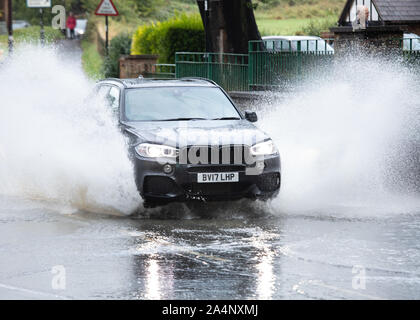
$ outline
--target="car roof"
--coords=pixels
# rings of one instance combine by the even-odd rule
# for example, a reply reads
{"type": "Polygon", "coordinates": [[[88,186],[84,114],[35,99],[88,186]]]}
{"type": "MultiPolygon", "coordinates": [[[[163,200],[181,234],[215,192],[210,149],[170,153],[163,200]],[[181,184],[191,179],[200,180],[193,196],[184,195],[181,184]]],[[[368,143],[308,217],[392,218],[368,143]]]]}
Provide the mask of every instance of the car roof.
{"type": "Polygon", "coordinates": [[[291,41],[296,40],[322,40],[322,38],[315,36],[265,36],[261,38],[264,40],[287,40],[291,41]]]}
{"type": "Polygon", "coordinates": [[[404,38],[408,39],[406,38],[420,38],[417,34],[411,33],[404,33],[403,37],[404,35],[404,38]]]}
{"type": "Polygon", "coordinates": [[[110,78],[98,81],[101,83],[116,83],[128,89],[130,88],[153,87],[169,87],[167,86],[176,87],[189,87],[193,86],[200,87],[219,87],[214,81],[208,79],[200,78],[191,78],[169,79],[156,79],[144,78],[140,77],[138,78],[126,79],[110,78]]]}

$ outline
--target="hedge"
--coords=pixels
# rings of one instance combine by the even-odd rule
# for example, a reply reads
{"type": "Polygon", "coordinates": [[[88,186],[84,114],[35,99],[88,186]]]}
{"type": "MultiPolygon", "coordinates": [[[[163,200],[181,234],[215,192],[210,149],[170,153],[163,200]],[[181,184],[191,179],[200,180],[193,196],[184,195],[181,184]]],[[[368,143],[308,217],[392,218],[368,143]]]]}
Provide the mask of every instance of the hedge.
{"type": "Polygon", "coordinates": [[[147,54],[155,54],[159,55],[159,63],[174,63],[175,59],[175,53],[181,51],[201,52],[205,50],[205,34],[201,18],[199,14],[179,14],[168,20],[141,26],[137,29],[133,36],[131,51],[132,55],[147,54]]]}
{"type": "Polygon", "coordinates": [[[106,78],[113,77],[119,77],[119,59],[121,55],[129,55],[130,53],[131,44],[132,40],[130,35],[126,33],[121,33],[112,39],[110,43],[109,56],[105,58],[103,68],[103,72],[106,78]]]}

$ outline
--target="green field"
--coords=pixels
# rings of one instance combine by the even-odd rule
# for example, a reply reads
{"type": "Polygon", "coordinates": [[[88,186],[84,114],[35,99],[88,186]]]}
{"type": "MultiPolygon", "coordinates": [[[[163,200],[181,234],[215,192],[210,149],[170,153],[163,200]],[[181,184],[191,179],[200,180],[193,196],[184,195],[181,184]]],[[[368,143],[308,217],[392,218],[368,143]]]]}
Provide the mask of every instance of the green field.
{"type": "Polygon", "coordinates": [[[262,36],[273,35],[317,35],[319,36],[321,32],[328,31],[330,27],[334,26],[338,19],[334,16],[328,16],[330,17],[318,18],[294,19],[275,20],[277,19],[257,19],[259,30],[262,36]]]}
{"type": "Polygon", "coordinates": [[[303,28],[305,26],[312,20],[310,19],[286,19],[282,20],[272,19],[257,19],[257,24],[260,32],[262,36],[269,35],[293,35],[300,32],[303,28]]]}
{"type": "MultiPolygon", "coordinates": [[[[23,29],[19,29],[14,32],[14,40],[16,44],[24,42],[36,42],[40,40],[40,26],[31,26],[23,29]]],[[[64,37],[59,30],[56,30],[51,27],[47,26],[45,29],[45,39],[47,43],[53,42],[64,37]]],[[[8,40],[8,35],[0,35],[0,42],[3,46],[7,46],[8,40]]]]}

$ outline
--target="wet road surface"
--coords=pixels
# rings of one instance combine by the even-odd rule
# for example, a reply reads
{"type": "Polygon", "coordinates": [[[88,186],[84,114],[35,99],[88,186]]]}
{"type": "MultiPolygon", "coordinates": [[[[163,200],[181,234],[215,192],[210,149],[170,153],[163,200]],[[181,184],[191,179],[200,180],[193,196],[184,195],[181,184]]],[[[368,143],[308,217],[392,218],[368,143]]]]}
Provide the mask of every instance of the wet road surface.
{"type": "MultiPolygon", "coordinates": [[[[73,212],[60,205],[11,197],[0,196],[0,299],[420,299],[420,208],[408,210],[399,205],[381,210],[352,205],[314,209],[296,210],[280,209],[282,202],[277,200],[269,207],[256,203],[238,203],[194,207],[172,206],[163,210],[153,210],[129,217],[107,215],[98,210],[96,214],[79,211],[73,212]]],[[[110,181],[99,179],[103,172],[101,167],[97,177],[86,174],[98,167],[81,163],[82,170],[67,163],[58,162],[57,180],[40,181],[41,190],[50,181],[47,195],[55,190],[66,177],[83,177],[80,172],[87,175],[89,184],[80,191],[105,183],[107,188],[115,188],[115,180],[110,181]]],[[[70,69],[81,69],[79,42],[62,41],[60,59],[68,64],[70,69]]],[[[44,178],[44,174],[32,163],[35,173],[25,177],[24,182],[44,178]]],[[[311,181],[304,173],[313,168],[305,163],[295,167],[295,171],[303,170],[304,182],[311,181]]],[[[305,183],[297,183],[296,194],[304,194],[305,183]]],[[[336,179],[341,167],[330,173],[332,166],[327,166],[329,175],[336,179]]],[[[89,149],[74,148],[72,156],[89,149]]],[[[72,185],[64,184],[64,194],[68,193],[72,185]]],[[[23,183],[21,195],[27,195],[26,187],[23,183]]],[[[327,200],[334,186],[327,188],[327,200]]],[[[67,68],[61,77],[70,77],[67,68]]],[[[22,170],[26,172],[28,166],[25,161],[22,170]]]]}
{"type": "Polygon", "coordinates": [[[245,299],[420,299],[420,227],[419,216],[414,214],[382,218],[339,218],[321,214],[303,215],[282,213],[271,214],[258,204],[237,203],[230,208],[225,205],[215,206],[210,210],[195,208],[191,211],[178,206],[169,209],[169,215],[158,209],[147,216],[123,217],[85,213],[62,214],[50,204],[0,197],[0,299],[245,299]],[[54,287],[54,274],[52,270],[57,267],[65,270],[65,289],[54,287]],[[352,284],[364,274],[365,290],[352,284]]]}

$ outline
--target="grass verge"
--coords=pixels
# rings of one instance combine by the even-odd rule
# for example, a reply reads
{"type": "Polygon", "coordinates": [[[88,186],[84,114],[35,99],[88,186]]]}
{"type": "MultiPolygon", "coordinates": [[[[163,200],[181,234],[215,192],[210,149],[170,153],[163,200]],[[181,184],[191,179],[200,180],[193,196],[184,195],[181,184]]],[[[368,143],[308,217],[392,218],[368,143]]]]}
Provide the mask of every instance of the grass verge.
{"type": "Polygon", "coordinates": [[[81,41],[81,46],[83,51],[82,54],[82,66],[87,76],[93,80],[98,80],[104,77],[103,74],[103,62],[104,58],[98,52],[95,44],[91,42],[86,39],[81,41]]]}

